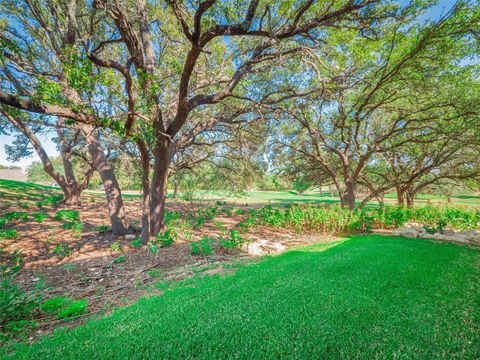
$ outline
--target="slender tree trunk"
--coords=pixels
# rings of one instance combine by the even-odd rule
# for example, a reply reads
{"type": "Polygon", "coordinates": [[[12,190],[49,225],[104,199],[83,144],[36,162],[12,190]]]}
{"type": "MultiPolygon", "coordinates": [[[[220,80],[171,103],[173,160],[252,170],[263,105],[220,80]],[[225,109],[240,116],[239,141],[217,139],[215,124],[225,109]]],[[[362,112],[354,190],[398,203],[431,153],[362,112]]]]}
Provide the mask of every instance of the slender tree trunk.
{"type": "Polygon", "coordinates": [[[65,186],[60,185],[64,193],[64,204],[72,206],[76,206],[80,205],[80,197],[82,189],[79,186],[76,179],[72,162],[70,160],[70,150],[67,141],[65,137],[65,132],[61,126],[57,126],[56,129],[60,144],[60,153],[65,174],[66,182],[65,186]]]}
{"type": "Polygon", "coordinates": [[[385,194],[383,193],[377,195],[377,199],[381,208],[383,208],[385,205],[385,194]]]}
{"type": "Polygon", "coordinates": [[[141,236],[144,243],[148,243],[150,232],[150,211],[151,201],[150,182],[149,178],[150,172],[150,160],[148,150],[146,144],[141,138],[137,143],[139,148],[142,165],[142,188],[143,192],[142,215],[142,232],[141,236]]]}
{"type": "Polygon", "coordinates": [[[406,194],[406,198],[407,206],[408,208],[412,208],[414,207],[414,203],[415,193],[411,192],[412,191],[407,191],[406,194]]]}
{"type": "Polygon", "coordinates": [[[154,165],[152,182],[151,187],[151,198],[150,221],[150,235],[155,235],[164,230],[165,226],[164,218],[167,192],[167,182],[171,157],[171,151],[170,142],[166,139],[160,138],[162,139],[158,139],[154,149],[154,165]]]}
{"type": "Polygon", "coordinates": [[[88,145],[88,150],[92,158],[94,165],[102,180],[106,196],[112,231],[117,234],[124,234],[128,233],[129,227],[126,220],[121,191],[115,175],[114,171],[104,153],[99,140],[94,131],[94,127],[86,124],[79,124],[79,128],[82,130],[88,145]]]}
{"type": "Polygon", "coordinates": [[[334,190],[333,186],[329,186],[329,189],[330,197],[334,198],[333,197],[335,196],[334,191],[334,190]]]}
{"type": "Polygon", "coordinates": [[[351,181],[347,181],[346,183],[345,200],[345,206],[349,207],[350,209],[354,209],[356,206],[356,190],[354,185],[351,181]]]}
{"type": "Polygon", "coordinates": [[[174,181],[174,187],[173,191],[172,198],[176,199],[177,197],[178,191],[178,187],[179,185],[177,181],[174,181]]]}
{"type": "Polygon", "coordinates": [[[397,198],[397,202],[398,206],[403,207],[405,206],[405,190],[400,186],[396,186],[397,198]]]}
{"type": "MultiPolygon", "coordinates": [[[[80,204],[80,195],[83,189],[77,182],[74,173],[73,166],[68,157],[63,129],[59,127],[56,128],[60,141],[60,152],[65,172],[65,176],[64,176],[54,169],[53,165],[48,155],[34,132],[19,118],[14,117],[3,111],[1,111],[2,115],[26,137],[27,137],[30,143],[41,160],[44,170],[60,187],[64,194],[64,204],[71,206],[76,206],[80,204]]],[[[91,174],[87,172],[85,180],[88,185],[91,174]]]]}

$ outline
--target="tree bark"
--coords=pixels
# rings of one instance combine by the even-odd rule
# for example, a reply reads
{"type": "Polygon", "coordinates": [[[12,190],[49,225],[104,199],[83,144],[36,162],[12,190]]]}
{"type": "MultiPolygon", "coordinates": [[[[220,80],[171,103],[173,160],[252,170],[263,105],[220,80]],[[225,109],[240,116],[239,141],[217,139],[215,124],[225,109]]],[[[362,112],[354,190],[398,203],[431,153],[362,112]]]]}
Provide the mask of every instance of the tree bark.
{"type": "Polygon", "coordinates": [[[354,209],[356,206],[356,190],[354,185],[351,181],[347,181],[345,185],[346,185],[346,189],[343,195],[344,199],[343,204],[344,207],[349,207],[347,208],[354,209]]]}
{"type": "Polygon", "coordinates": [[[176,199],[178,194],[178,187],[179,185],[177,181],[174,181],[174,187],[173,191],[172,198],[176,199]]]}
{"type": "Polygon", "coordinates": [[[109,214],[112,230],[114,233],[122,235],[128,233],[129,229],[126,219],[121,191],[113,169],[104,153],[99,140],[94,131],[95,130],[93,126],[85,124],[78,124],[87,142],[89,152],[92,158],[94,165],[102,180],[106,196],[109,214]]]}
{"type": "Polygon", "coordinates": [[[398,206],[403,207],[405,206],[405,190],[400,186],[396,186],[397,198],[397,202],[398,206]]]}
{"type": "Polygon", "coordinates": [[[158,233],[164,230],[165,226],[164,218],[165,212],[165,207],[167,191],[167,181],[168,177],[172,151],[169,139],[157,138],[157,143],[154,148],[154,164],[151,188],[150,228],[150,235],[154,236],[158,233]]]}
{"type": "Polygon", "coordinates": [[[407,191],[406,194],[406,198],[407,206],[408,208],[412,208],[414,207],[414,203],[415,193],[411,192],[412,191],[407,191]]]}
{"type": "Polygon", "coordinates": [[[137,142],[138,147],[140,152],[140,156],[142,164],[142,188],[143,192],[142,215],[142,231],[141,236],[144,243],[146,243],[149,241],[150,231],[150,211],[151,201],[150,182],[149,178],[150,172],[150,161],[148,149],[146,144],[141,138],[137,142]]]}

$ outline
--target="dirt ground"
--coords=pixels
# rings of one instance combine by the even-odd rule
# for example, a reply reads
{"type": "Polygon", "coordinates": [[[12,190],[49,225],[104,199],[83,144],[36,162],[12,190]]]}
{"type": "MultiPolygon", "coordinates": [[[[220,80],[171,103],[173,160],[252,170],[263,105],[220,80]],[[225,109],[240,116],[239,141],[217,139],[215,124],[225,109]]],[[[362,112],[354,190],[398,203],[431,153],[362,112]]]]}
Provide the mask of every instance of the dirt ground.
{"type": "MultiPolygon", "coordinates": [[[[260,226],[241,236],[247,240],[247,246],[241,250],[227,251],[216,246],[212,255],[204,256],[191,254],[191,241],[198,241],[205,235],[218,237],[223,235],[221,231],[212,220],[207,220],[201,228],[192,230],[193,238],[187,239],[180,233],[173,246],[158,249],[156,253],[149,251],[146,245],[136,248],[122,236],[116,236],[110,232],[97,232],[98,226],[108,225],[108,214],[102,199],[94,196],[85,196],[82,205],[78,207],[81,222],[84,226],[82,233],[76,235],[72,229],[61,228],[62,221],[55,220],[55,214],[64,207],[47,207],[43,210],[48,216],[42,223],[34,220],[11,220],[7,227],[17,229],[17,239],[1,241],[0,261],[6,261],[5,256],[19,250],[22,255],[24,266],[17,276],[17,281],[24,287],[28,289],[42,284],[46,299],[58,296],[68,297],[74,299],[88,299],[88,314],[67,323],[60,319],[45,318],[39,313],[36,319],[38,325],[29,337],[31,341],[41,335],[47,334],[58,326],[74,326],[91,317],[105,314],[116,307],[128,304],[141,297],[155,295],[163,292],[154,284],[169,283],[197,276],[212,275],[223,275],[234,272],[239,265],[256,261],[259,257],[251,256],[248,246],[264,242],[273,242],[277,248],[273,248],[272,253],[279,252],[302,245],[335,241],[340,239],[330,235],[308,234],[299,234],[283,229],[274,229],[260,226]],[[70,250],[68,254],[59,254],[54,251],[57,246],[67,244],[70,250]],[[124,256],[124,262],[114,263],[119,256],[124,256]]],[[[135,225],[139,223],[141,207],[139,201],[129,199],[126,203],[126,212],[131,223],[135,225]]],[[[215,217],[216,223],[221,222],[227,230],[236,228],[245,215],[236,215],[228,216],[223,212],[215,217]]],[[[167,209],[182,211],[191,210],[191,205],[176,201],[169,201],[167,209]]],[[[30,213],[39,210],[32,206],[29,210],[11,205],[6,211],[21,211],[30,213]]],[[[267,246],[262,255],[271,251],[267,246]]]]}

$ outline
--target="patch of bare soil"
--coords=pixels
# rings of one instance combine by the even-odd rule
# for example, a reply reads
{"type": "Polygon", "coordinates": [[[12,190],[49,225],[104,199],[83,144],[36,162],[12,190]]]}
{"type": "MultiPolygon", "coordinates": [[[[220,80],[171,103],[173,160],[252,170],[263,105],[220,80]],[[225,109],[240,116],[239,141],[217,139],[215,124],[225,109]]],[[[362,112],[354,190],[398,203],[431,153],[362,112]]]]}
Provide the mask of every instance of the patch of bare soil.
{"type": "MultiPolygon", "coordinates": [[[[60,319],[45,318],[38,314],[36,330],[30,335],[30,340],[50,332],[55,328],[61,326],[74,326],[95,315],[103,315],[116,307],[126,305],[141,297],[162,293],[152,285],[159,282],[169,282],[182,280],[197,276],[225,275],[234,272],[238,265],[255,260],[253,255],[260,255],[278,253],[293,247],[309,244],[336,241],[339,237],[316,234],[299,234],[283,229],[275,229],[262,226],[257,227],[249,233],[241,235],[247,240],[247,244],[242,250],[227,251],[214,244],[214,254],[207,256],[191,255],[191,241],[199,241],[203,235],[219,237],[225,235],[217,225],[221,222],[226,230],[235,229],[245,216],[221,213],[215,217],[215,222],[208,219],[200,229],[193,229],[190,241],[180,236],[172,247],[158,248],[156,253],[149,251],[146,245],[136,248],[122,236],[116,236],[110,232],[102,233],[96,231],[100,225],[108,225],[108,214],[102,199],[86,196],[83,204],[77,208],[80,214],[80,220],[84,227],[80,235],[69,229],[61,228],[62,222],[55,220],[55,213],[63,207],[43,209],[49,218],[41,222],[16,220],[9,222],[8,226],[19,231],[15,240],[5,240],[0,243],[3,254],[21,251],[23,255],[24,267],[17,276],[17,281],[26,288],[32,288],[42,282],[46,299],[58,296],[88,300],[88,314],[67,323],[60,319]],[[259,244],[266,244],[260,254],[250,252],[252,246],[259,244]],[[121,256],[125,257],[123,262],[113,262],[121,256]],[[65,251],[58,251],[63,245],[65,251]]],[[[126,205],[126,211],[133,224],[139,224],[141,204],[137,201],[128,201],[126,205]]],[[[195,210],[179,202],[169,201],[168,206],[169,210],[195,210]]],[[[11,207],[7,211],[37,211],[11,207]]]]}

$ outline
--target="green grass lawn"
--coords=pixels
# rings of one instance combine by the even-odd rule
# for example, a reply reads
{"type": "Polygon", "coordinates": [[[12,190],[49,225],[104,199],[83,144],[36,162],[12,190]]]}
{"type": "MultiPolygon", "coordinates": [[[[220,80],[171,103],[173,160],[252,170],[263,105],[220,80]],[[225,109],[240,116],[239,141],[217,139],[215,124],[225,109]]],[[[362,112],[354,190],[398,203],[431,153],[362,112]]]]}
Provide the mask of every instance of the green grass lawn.
{"type": "MultiPolygon", "coordinates": [[[[275,205],[280,205],[296,203],[340,203],[338,198],[325,195],[320,195],[319,191],[307,191],[302,195],[298,195],[293,191],[247,191],[241,196],[235,196],[229,193],[218,191],[204,191],[199,193],[198,200],[220,200],[235,204],[260,205],[270,204],[275,205]]],[[[0,207],[4,207],[12,205],[20,198],[24,201],[31,202],[37,201],[43,197],[62,193],[60,189],[41,185],[0,179],[0,193],[1,203],[0,207]]],[[[480,197],[476,196],[459,195],[453,197],[454,204],[462,205],[472,207],[480,207],[480,197]]],[[[418,206],[429,202],[436,203],[447,204],[447,198],[443,196],[423,195],[419,195],[416,202],[418,206]]],[[[125,190],[123,193],[124,200],[138,200],[141,196],[140,191],[131,191],[125,190]]],[[[103,190],[87,190],[83,196],[90,194],[100,197],[104,196],[103,190]]],[[[386,201],[396,205],[396,194],[386,194],[386,201]]],[[[370,201],[369,206],[378,206],[378,202],[370,201]]]]}
{"type": "Polygon", "coordinates": [[[286,253],[240,269],[236,274],[225,278],[203,278],[167,291],[164,295],[141,300],[129,307],[120,309],[105,319],[92,321],[71,331],[60,331],[52,338],[45,338],[30,347],[22,345],[6,358],[16,359],[92,359],[189,358],[210,359],[243,358],[247,359],[280,358],[310,359],[315,358],[419,358],[423,359],[444,358],[479,359],[480,355],[480,251],[450,244],[435,243],[430,241],[372,235],[354,237],[327,250],[315,246],[286,253]]]}
{"type": "Polygon", "coordinates": [[[42,200],[49,196],[62,194],[61,189],[30,183],[8,180],[0,179],[0,210],[14,205],[19,205],[19,202],[23,202],[26,204],[31,205],[38,201],[42,200]]]}

